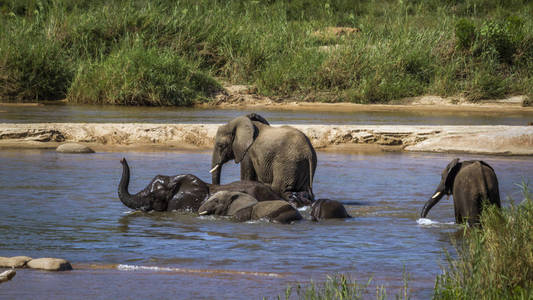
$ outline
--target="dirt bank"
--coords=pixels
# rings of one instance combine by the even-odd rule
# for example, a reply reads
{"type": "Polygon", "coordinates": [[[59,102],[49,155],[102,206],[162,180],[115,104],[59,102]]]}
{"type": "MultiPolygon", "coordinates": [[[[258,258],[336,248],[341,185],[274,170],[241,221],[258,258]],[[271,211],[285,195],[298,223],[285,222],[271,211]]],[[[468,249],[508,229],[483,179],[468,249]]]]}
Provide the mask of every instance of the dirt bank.
{"type": "MultiPolygon", "coordinates": [[[[533,155],[533,126],[415,126],[357,125],[292,125],[305,133],[317,149],[335,151],[413,151],[436,152],[452,152],[509,155],[533,155]]],[[[56,148],[60,143],[71,142],[83,143],[98,151],[151,150],[206,150],[212,147],[213,139],[219,124],[124,124],[48,123],[36,124],[0,124],[0,149],[15,148],[56,148]]]]}

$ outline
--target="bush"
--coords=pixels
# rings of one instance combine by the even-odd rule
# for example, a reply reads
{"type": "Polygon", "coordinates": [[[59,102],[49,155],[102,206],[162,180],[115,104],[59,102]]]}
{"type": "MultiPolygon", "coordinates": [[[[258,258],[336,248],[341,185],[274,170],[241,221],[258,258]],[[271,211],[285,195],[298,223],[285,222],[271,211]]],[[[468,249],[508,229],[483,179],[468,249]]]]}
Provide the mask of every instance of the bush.
{"type": "Polygon", "coordinates": [[[68,101],[75,103],[87,103],[131,105],[190,105],[197,101],[204,101],[210,96],[221,89],[218,83],[206,74],[196,71],[194,67],[187,63],[179,56],[169,51],[160,51],[159,49],[142,47],[142,42],[136,41],[132,47],[122,47],[102,60],[90,60],[79,67],[76,77],[68,94],[68,101]]]}
{"type": "Polygon", "coordinates": [[[37,35],[30,31],[30,32],[0,39],[0,98],[7,100],[27,101],[30,100],[50,100],[63,99],[66,95],[69,86],[72,81],[74,65],[71,59],[63,48],[57,43],[37,35]]]}
{"type": "Polygon", "coordinates": [[[462,246],[458,250],[458,259],[448,258],[448,266],[437,279],[434,297],[438,299],[529,299],[533,294],[533,229],[533,197],[529,192],[527,184],[522,183],[524,199],[519,205],[513,204],[508,208],[499,209],[493,206],[487,206],[483,211],[480,228],[473,228],[465,232],[465,240],[462,246]]]}

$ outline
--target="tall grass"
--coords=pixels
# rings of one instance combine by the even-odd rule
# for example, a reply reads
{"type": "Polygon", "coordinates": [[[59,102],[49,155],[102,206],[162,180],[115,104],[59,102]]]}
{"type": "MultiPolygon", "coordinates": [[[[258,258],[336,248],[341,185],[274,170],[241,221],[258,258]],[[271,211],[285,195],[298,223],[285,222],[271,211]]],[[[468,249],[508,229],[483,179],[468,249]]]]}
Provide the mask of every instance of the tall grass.
{"type": "Polygon", "coordinates": [[[480,219],[482,227],[469,230],[466,234],[465,241],[459,249],[457,259],[448,258],[448,265],[443,274],[437,277],[434,297],[438,299],[531,299],[533,294],[533,195],[529,192],[527,184],[523,183],[524,200],[519,204],[513,204],[508,208],[498,209],[494,207],[486,207],[480,219]]]}
{"type": "Polygon", "coordinates": [[[46,0],[0,0],[0,99],[31,100],[66,98],[74,102],[133,104],[187,104],[209,96],[204,91],[214,89],[212,77],[235,83],[254,84],[262,94],[280,97],[294,97],[311,101],[347,101],[363,103],[385,102],[402,97],[427,94],[462,95],[473,101],[519,93],[531,95],[533,75],[533,3],[525,0],[471,0],[421,1],[373,0],[359,1],[339,0],[249,1],[169,0],[147,1],[123,0],[102,1],[46,0]],[[109,89],[139,96],[122,98],[93,96],[99,92],[86,90],[94,84],[94,78],[79,72],[110,72],[101,77],[114,77],[112,68],[107,67],[120,55],[132,56],[134,51],[139,56],[148,56],[144,68],[128,68],[128,72],[142,73],[166,60],[180,61],[191,73],[201,75],[208,86],[202,90],[196,85],[180,79],[182,72],[172,72],[170,65],[158,69],[161,76],[146,78],[139,74],[124,75],[126,81],[144,78],[145,88],[133,82],[113,81],[116,85],[109,89]],[[183,100],[171,101],[164,96],[179,97],[167,92],[124,92],[129,87],[150,91],[162,83],[177,87],[188,87],[183,100]],[[330,26],[346,26],[360,29],[358,33],[342,36],[314,34],[330,26]],[[132,41],[137,39],[143,42],[132,51],[132,41]],[[158,55],[164,56],[156,62],[158,55]]]}

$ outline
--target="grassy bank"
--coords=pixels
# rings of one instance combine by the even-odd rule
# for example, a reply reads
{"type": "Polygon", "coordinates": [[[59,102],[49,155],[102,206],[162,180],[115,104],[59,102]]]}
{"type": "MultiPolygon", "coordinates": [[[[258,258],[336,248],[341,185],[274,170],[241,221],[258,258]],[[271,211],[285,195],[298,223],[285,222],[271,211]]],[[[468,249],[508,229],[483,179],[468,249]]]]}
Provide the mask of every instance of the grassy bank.
{"type": "MultiPolygon", "coordinates": [[[[437,276],[433,299],[511,299],[524,300],[533,298],[533,196],[530,192],[526,183],[521,183],[524,197],[522,203],[512,203],[511,206],[500,210],[493,206],[485,209],[480,219],[482,227],[473,228],[465,228],[463,239],[457,250],[458,256],[454,258],[448,255],[448,265],[443,267],[443,273],[437,276]]],[[[288,288],[285,295],[286,300],[295,296],[299,299],[365,299],[374,298],[373,293],[369,288],[369,283],[363,284],[347,279],[343,276],[329,277],[324,283],[288,288]]],[[[395,295],[395,299],[410,299],[408,281],[404,273],[404,287],[395,295]]],[[[375,293],[375,299],[387,299],[387,291],[382,287],[377,287],[375,293]]]]}
{"type": "Polygon", "coordinates": [[[67,98],[71,102],[156,105],[185,105],[209,99],[221,87],[214,78],[234,83],[255,85],[259,93],[276,97],[291,97],[311,101],[342,101],[362,103],[388,102],[398,98],[428,94],[447,96],[462,95],[473,101],[513,94],[533,94],[533,4],[526,0],[478,0],[414,1],[384,0],[350,1],[346,0],[246,1],[171,0],[148,1],[0,0],[0,100],[29,101],[67,98]],[[350,27],[356,30],[337,34],[325,29],[334,26],[350,27]]]}

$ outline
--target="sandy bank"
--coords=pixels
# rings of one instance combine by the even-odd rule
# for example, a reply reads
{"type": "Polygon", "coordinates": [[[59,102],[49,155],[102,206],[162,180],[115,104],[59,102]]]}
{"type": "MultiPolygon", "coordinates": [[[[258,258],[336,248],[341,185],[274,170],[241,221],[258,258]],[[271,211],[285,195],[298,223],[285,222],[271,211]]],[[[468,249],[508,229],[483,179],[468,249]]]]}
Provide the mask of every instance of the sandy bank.
{"type": "MultiPolygon", "coordinates": [[[[345,125],[292,125],[305,133],[317,149],[335,151],[348,151],[352,152],[364,150],[443,152],[451,152],[508,155],[533,155],[533,126],[433,126],[345,125]]],[[[206,150],[211,148],[219,124],[126,124],[110,123],[104,124],[88,123],[39,123],[35,124],[0,124],[0,149],[19,148],[56,148],[60,143],[71,142],[83,143],[98,151],[116,151],[139,150],[145,151],[172,150],[206,150]]]]}

